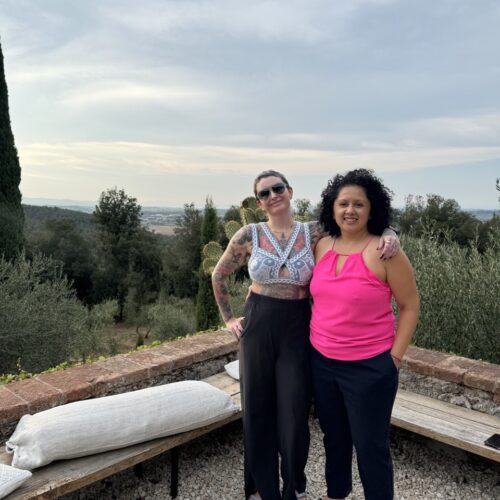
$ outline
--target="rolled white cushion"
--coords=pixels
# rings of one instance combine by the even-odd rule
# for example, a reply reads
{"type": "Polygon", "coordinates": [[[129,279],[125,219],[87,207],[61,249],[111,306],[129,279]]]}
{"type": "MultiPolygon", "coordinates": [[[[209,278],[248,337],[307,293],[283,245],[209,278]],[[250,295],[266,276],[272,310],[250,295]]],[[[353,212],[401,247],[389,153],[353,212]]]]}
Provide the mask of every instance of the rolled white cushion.
{"type": "Polygon", "coordinates": [[[73,458],[107,451],[201,427],[222,419],[238,410],[228,394],[204,382],[198,381],[183,381],[116,395],[76,402],[46,410],[33,415],[24,415],[20,420],[14,432],[6,444],[7,451],[13,454],[12,466],[29,470],[43,466],[55,460],[73,458]]]}
{"type": "Polygon", "coordinates": [[[29,471],[18,469],[14,467],[4,464],[0,464],[0,498],[3,498],[16,489],[25,481],[32,475],[29,471]]]}
{"type": "Polygon", "coordinates": [[[241,379],[240,378],[239,373],[239,360],[236,360],[225,365],[224,367],[227,373],[233,378],[237,380],[241,379]]]}

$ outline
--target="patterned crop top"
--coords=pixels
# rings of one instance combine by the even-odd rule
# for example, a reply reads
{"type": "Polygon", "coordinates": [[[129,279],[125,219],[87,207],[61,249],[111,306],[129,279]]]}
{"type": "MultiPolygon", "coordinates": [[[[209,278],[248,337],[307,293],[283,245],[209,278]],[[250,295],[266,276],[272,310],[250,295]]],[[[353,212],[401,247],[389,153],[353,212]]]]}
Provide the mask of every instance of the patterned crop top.
{"type": "Polygon", "coordinates": [[[314,257],[311,247],[309,227],[307,223],[294,222],[294,227],[285,249],[282,249],[266,223],[251,224],[252,236],[252,252],[248,262],[248,269],[250,277],[254,282],[261,284],[288,284],[302,286],[307,286],[311,280],[314,263],[314,257]],[[259,230],[272,246],[273,253],[259,246],[259,230]],[[303,247],[290,256],[300,233],[303,237],[303,247]],[[279,272],[284,266],[288,272],[284,274],[279,272]]]}

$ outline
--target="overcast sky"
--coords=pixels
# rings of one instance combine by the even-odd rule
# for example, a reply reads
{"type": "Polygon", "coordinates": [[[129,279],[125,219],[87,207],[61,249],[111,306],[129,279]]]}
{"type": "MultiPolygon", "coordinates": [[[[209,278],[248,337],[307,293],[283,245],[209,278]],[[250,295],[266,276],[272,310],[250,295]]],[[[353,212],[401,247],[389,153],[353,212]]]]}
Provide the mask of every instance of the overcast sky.
{"type": "Polygon", "coordinates": [[[0,31],[9,94],[12,126],[22,164],[22,196],[95,201],[103,190],[117,185],[145,205],[179,206],[192,201],[201,207],[209,194],[220,209],[239,202],[251,193],[252,180],[259,171],[272,168],[285,172],[295,189],[295,195],[316,202],[329,177],[336,173],[359,167],[373,168],[395,193],[395,206],[401,206],[406,195],[434,193],[457,200],[463,208],[500,208],[494,181],[500,174],[500,0],[292,0],[274,1],[202,0],[2,0],[0,4],[0,31]]]}

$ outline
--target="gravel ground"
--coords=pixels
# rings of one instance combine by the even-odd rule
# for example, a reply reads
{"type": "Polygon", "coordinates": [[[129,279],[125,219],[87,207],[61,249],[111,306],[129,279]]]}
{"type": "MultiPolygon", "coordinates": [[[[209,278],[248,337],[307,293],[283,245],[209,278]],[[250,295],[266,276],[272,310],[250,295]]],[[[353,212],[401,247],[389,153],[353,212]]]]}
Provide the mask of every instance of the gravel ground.
{"type": "MultiPolygon", "coordinates": [[[[392,449],[395,473],[395,498],[399,500],[432,499],[500,499],[500,469],[499,465],[432,442],[395,428],[392,437],[392,449]]],[[[244,499],[242,484],[243,469],[241,421],[229,426],[182,447],[180,454],[179,500],[212,499],[244,499]]],[[[171,498],[169,494],[170,458],[168,453],[144,463],[141,467],[125,471],[64,498],[68,500],[108,499],[127,500],[167,500],[171,498]]],[[[309,499],[315,500],[325,493],[325,485],[323,477],[324,459],[322,447],[321,433],[316,420],[310,419],[312,440],[307,470],[309,499]]],[[[348,500],[363,500],[363,492],[355,464],[353,464],[354,476],[354,488],[348,500]]]]}

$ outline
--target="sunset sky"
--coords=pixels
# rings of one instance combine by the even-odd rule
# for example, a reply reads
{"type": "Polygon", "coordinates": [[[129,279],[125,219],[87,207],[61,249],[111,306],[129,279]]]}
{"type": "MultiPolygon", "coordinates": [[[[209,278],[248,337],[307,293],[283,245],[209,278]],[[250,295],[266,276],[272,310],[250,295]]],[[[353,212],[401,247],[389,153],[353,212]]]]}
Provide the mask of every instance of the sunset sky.
{"type": "Polygon", "coordinates": [[[316,201],[330,176],[357,167],[373,168],[395,193],[395,206],[401,206],[406,195],[434,193],[457,200],[463,208],[500,209],[494,181],[500,174],[500,3],[496,0],[285,0],[281,1],[193,0],[2,0],[0,7],[0,33],[10,100],[11,119],[22,168],[22,191],[24,198],[66,199],[95,202],[103,189],[121,186],[144,206],[178,206],[191,201],[201,207],[209,194],[220,209],[239,202],[251,193],[252,180],[259,171],[273,167],[287,174],[297,196],[316,201]]]}

